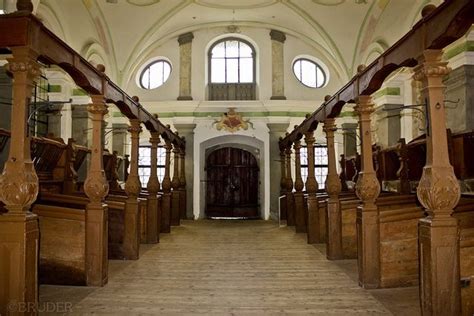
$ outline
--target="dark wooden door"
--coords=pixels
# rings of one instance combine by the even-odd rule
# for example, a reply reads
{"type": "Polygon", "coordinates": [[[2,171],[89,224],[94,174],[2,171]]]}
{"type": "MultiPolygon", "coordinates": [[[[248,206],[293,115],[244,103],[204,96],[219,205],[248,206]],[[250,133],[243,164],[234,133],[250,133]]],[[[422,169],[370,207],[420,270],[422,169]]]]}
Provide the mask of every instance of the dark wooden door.
{"type": "Polygon", "coordinates": [[[206,216],[211,217],[258,217],[258,207],[259,168],[255,157],[248,151],[236,148],[227,147],[213,151],[208,157],[206,163],[207,178],[206,195],[206,216]]]}

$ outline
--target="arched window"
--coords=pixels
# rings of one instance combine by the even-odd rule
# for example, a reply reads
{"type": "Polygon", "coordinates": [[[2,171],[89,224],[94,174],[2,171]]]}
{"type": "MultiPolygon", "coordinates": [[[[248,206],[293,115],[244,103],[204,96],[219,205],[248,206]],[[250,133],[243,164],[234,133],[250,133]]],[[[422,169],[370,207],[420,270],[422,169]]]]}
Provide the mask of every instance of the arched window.
{"type": "Polygon", "coordinates": [[[171,71],[171,65],[167,60],[161,59],[151,63],[143,69],[140,75],[140,86],[145,89],[153,89],[157,88],[165,83],[168,79],[170,75],[171,71]]]}
{"type": "Polygon", "coordinates": [[[209,51],[209,100],[255,100],[255,51],[251,44],[244,40],[237,38],[225,38],[212,45],[209,51]]]}
{"type": "Polygon", "coordinates": [[[304,58],[299,58],[294,62],[293,67],[293,71],[297,79],[304,85],[311,88],[319,88],[323,87],[326,83],[326,75],[321,66],[320,66],[315,62],[311,60],[304,58]]]}

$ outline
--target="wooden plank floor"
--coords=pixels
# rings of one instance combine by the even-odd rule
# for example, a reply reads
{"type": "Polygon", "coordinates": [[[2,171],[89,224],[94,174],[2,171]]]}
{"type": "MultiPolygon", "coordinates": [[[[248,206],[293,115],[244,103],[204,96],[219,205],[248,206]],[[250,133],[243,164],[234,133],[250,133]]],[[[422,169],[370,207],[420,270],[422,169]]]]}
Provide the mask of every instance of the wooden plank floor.
{"type": "Polygon", "coordinates": [[[337,264],[328,261],[315,247],[308,245],[289,227],[280,228],[272,222],[258,221],[185,221],[181,227],[173,227],[171,235],[164,235],[159,245],[143,245],[139,261],[111,261],[109,283],[103,288],[40,286],[40,298],[42,302],[51,301],[72,302],[74,315],[93,314],[134,315],[138,314],[169,315],[297,315],[311,314],[330,315],[392,315],[389,311],[367,291],[362,289],[337,264]]]}

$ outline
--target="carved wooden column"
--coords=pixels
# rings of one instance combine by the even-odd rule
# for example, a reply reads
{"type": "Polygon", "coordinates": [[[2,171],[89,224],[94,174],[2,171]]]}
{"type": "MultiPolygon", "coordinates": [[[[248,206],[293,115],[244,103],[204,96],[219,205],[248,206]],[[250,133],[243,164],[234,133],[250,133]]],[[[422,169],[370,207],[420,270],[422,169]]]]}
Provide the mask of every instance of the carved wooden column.
{"type": "Polygon", "coordinates": [[[449,160],[445,118],[443,77],[451,71],[446,62],[442,62],[442,50],[426,50],[420,60],[419,66],[415,68],[414,79],[422,82],[422,93],[427,103],[427,118],[429,125],[427,132],[427,152],[426,163],[417,190],[417,197],[426,210],[428,216],[420,220],[419,227],[420,277],[421,281],[420,288],[421,308],[424,315],[461,315],[460,300],[459,233],[457,220],[452,217],[453,209],[460,200],[460,188],[449,160]]]}
{"type": "Polygon", "coordinates": [[[162,200],[162,213],[161,232],[166,233],[170,233],[171,217],[171,190],[170,167],[170,162],[172,145],[169,140],[165,139],[165,145],[164,147],[166,151],[165,166],[165,171],[162,186],[163,195],[162,200]]]}
{"type": "Polygon", "coordinates": [[[304,202],[304,192],[303,194],[304,183],[301,176],[301,156],[300,158],[301,141],[297,140],[294,144],[295,158],[295,183],[294,187],[296,192],[294,193],[295,215],[294,213],[295,221],[295,229],[297,233],[306,233],[306,220],[304,202]]]}
{"type": "Polygon", "coordinates": [[[309,244],[319,243],[319,229],[320,225],[319,220],[319,208],[317,196],[318,184],[315,175],[314,146],[315,140],[313,131],[308,131],[305,135],[305,140],[307,147],[307,153],[308,175],[306,183],[306,189],[308,196],[308,203],[307,226],[307,240],[309,244]]]}
{"type": "Polygon", "coordinates": [[[147,243],[157,243],[159,240],[159,228],[161,225],[161,211],[159,208],[159,203],[157,194],[160,188],[159,180],[157,174],[157,155],[158,145],[160,141],[160,137],[158,132],[151,132],[151,136],[150,140],[151,146],[151,171],[149,180],[147,184],[148,195],[147,204],[147,243]]]}
{"type": "Polygon", "coordinates": [[[172,193],[171,210],[171,226],[180,226],[180,215],[181,217],[180,210],[180,178],[179,171],[181,162],[180,161],[180,150],[177,145],[173,144],[174,164],[173,163],[174,168],[172,182],[172,189],[173,189],[172,193]]]}
{"type": "Polygon", "coordinates": [[[37,54],[25,46],[21,48],[12,48],[13,58],[8,59],[8,69],[13,75],[13,99],[11,113],[11,136],[9,156],[0,179],[0,199],[6,206],[8,212],[0,216],[0,314],[7,315],[7,306],[17,303],[38,304],[37,266],[38,258],[38,242],[39,236],[37,216],[30,212],[30,206],[36,200],[38,192],[38,180],[30,154],[30,138],[27,132],[27,121],[29,102],[35,81],[40,76],[40,65],[36,62],[37,54]]]}
{"type": "Polygon", "coordinates": [[[338,196],[342,188],[336,167],[336,159],[334,139],[334,132],[336,131],[335,120],[334,118],[327,118],[324,123],[324,132],[326,133],[328,156],[328,174],[326,180],[326,190],[329,196],[327,203],[327,229],[328,233],[327,248],[327,258],[330,260],[343,259],[342,242],[342,217],[340,208],[340,204],[338,196]]]}
{"type": "Polygon", "coordinates": [[[358,264],[359,274],[359,284],[365,288],[377,288],[379,285],[380,266],[379,237],[379,222],[378,209],[375,203],[380,191],[380,186],[374,170],[372,155],[372,142],[370,122],[370,116],[374,111],[374,105],[371,96],[360,95],[356,100],[357,106],[354,108],[359,117],[359,122],[362,145],[362,155],[361,168],[356,185],[356,193],[362,203],[357,209],[358,264]]]}
{"type": "Polygon", "coordinates": [[[185,147],[181,148],[180,149],[180,161],[181,163],[179,177],[180,187],[179,185],[180,195],[180,218],[182,219],[186,219],[187,199],[186,194],[187,196],[186,187],[185,166],[185,147]]]}
{"type": "Polygon", "coordinates": [[[142,130],[139,119],[130,119],[130,126],[128,130],[131,135],[131,145],[130,172],[124,187],[127,194],[124,223],[123,255],[125,259],[136,260],[139,258],[140,233],[140,215],[138,198],[141,190],[141,185],[138,173],[139,136],[142,130]]]}
{"type": "Polygon", "coordinates": [[[291,149],[291,145],[289,145],[286,149],[285,151],[286,155],[286,185],[287,193],[286,191],[287,209],[287,225],[290,226],[295,226],[295,206],[293,192],[293,181],[291,171],[291,155],[292,151],[291,149]]]}
{"type": "MultiPolygon", "coordinates": [[[[287,184],[286,171],[286,159],[285,148],[281,147],[280,148],[281,175],[280,186],[280,199],[279,203],[280,207],[280,220],[287,220],[287,204],[286,199],[287,187],[286,182],[287,184]]],[[[280,142],[282,140],[281,136],[280,138],[280,142]]]]}
{"type": "Polygon", "coordinates": [[[87,284],[91,286],[102,286],[106,284],[108,280],[108,211],[107,206],[104,202],[104,198],[108,193],[109,187],[103,167],[102,127],[104,115],[108,112],[103,95],[91,95],[92,103],[88,105],[87,109],[90,114],[92,122],[92,144],[89,170],[84,185],[84,190],[90,201],[86,210],[86,270],[87,284]]]}

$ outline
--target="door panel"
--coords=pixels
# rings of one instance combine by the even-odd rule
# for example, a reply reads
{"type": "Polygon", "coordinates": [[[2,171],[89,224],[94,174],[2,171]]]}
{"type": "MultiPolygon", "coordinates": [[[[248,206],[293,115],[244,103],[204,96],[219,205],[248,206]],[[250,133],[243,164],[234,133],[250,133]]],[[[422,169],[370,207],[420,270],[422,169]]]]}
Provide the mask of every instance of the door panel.
{"type": "Polygon", "coordinates": [[[258,217],[258,206],[259,169],[256,159],[250,152],[240,149],[227,147],[216,150],[208,156],[206,164],[207,177],[206,202],[206,215],[210,217],[258,217]]]}

